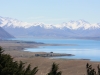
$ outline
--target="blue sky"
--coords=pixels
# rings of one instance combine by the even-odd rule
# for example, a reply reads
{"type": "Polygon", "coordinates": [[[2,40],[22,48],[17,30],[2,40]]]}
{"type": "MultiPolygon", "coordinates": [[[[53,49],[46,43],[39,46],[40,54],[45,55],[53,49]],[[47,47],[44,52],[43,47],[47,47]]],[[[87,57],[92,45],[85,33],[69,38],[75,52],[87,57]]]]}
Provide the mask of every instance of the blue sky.
{"type": "Polygon", "coordinates": [[[76,20],[83,19],[91,23],[96,23],[100,22],[100,0],[0,0],[0,16],[4,17],[8,17],[16,19],[27,22],[42,22],[48,24],[58,24],[72,20],[76,20]]]}

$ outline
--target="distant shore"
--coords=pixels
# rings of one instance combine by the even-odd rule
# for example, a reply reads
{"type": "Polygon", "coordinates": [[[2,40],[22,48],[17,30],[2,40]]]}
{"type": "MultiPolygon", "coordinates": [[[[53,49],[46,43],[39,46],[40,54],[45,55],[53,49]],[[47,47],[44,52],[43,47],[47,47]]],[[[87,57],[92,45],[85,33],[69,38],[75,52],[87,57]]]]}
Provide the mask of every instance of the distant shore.
{"type": "Polygon", "coordinates": [[[7,40],[1,40],[0,42],[0,46],[2,46],[5,51],[5,53],[12,55],[14,57],[51,57],[64,56],[73,56],[73,54],[64,54],[60,53],[62,54],[58,53],[54,53],[52,52],[53,53],[39,52],[34,52],[24,51],[26,47],[27,48],[38,48],[40,46],[72,46],[76,44],[47,44],[39,42],[40,43],[35,42],[25,41],[21,41],[7,40]]]}

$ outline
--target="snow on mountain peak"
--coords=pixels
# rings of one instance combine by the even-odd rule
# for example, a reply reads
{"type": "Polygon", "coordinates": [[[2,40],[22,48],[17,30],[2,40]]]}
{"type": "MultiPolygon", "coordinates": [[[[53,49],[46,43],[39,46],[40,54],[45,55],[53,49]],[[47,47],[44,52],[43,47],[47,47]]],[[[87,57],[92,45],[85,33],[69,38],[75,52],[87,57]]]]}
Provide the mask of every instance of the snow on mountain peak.
{"type": "Polygon", "coordinates": [[[25,22],[19,21],[15,19],[7,18],[8,17],[4,18],[6,17],[0,17],[0,25],[1,27],[5,26],[10,27],[8,26],[19,27],[25,27],[26,28],[31,26],[32,24],[25,22]]]}
{"type": "Polygon", "coordinates": [[[85,29],[83,30],[89,29],[100,28],[100,25],[96,24],[91,24],[88,22],[83,20],[80,20],[76,21],[70,21],[66,23],[63,23],[63,26],[66,26],[67,28],[75,30],[80,29],[85,29]]]}
{"type": "Polygon", "coordinates": [[[72,21],[67,22],[60,24],[55,25],[40,23],[30,23],[19,21],[18,20],[6,17],[1,17],[0,15],[0,25],[1,27],[5,26],[10,27],[11,26],[15,28],[16,27],[20,27],[27,28],[35,26],[39,26],[44,28],[47,29],[51,29],[56,28],[61,29],[66,28],[74,30],[81,29],[87,30],[85,29],[91,29],[100,28],[100,23],[95,24],[91,24],[88,22],[84,20],[72,21]]]}

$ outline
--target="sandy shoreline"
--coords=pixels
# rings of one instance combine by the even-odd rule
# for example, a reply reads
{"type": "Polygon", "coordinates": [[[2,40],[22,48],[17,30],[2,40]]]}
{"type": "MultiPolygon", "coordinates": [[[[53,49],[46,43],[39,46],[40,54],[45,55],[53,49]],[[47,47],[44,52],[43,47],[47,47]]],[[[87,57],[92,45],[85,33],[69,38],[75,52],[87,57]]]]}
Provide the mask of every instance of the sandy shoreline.
{"type": "MultiPolygon", "coordinates": [[[[10,54],[14,59],[16,61],[20,61],[20,60],[28,64],[29,63],[31,63],[32,67],[38,66],[39,70],[37,74],[35,75],[46,75],[50,70],[52,63],[54,62],[58,64],[59,64],[59,70],[62,71],[62,75],[84,75],[84,74],[86,75],[86,64],[88,63],[92,64],[95,69],[98,69],[96,68],[99,63],[100,65],[100,62],[94,62],[96,61],[92,62],[94,61],[85,60],[69,59],[51,59],[44,57],[36,57],[35,54],[43,54],[46,52],[34,52],[22,51],[26,48],[32,48],[40,46],[56,45],[58,44],[47,44],[32,42],[28,43],[30,42],[16,41],[0,41],[0,46],[2,46],[5,51],[6,54],[10,54]]],[[[71,44],[66,44],[66,46],[71,46],[71,44]]]]}
{"type": "Polygon", "coordinates": [[[38,52],[33,52],[25,51],[25,48],[36,48],[40,46],[72,46],[75,44],[47,44],[34,42],[22,41],[17,41],[3,40],[4,41],[0,41],[0,46],[2,46],[5,51],[5,53],[7,53],[13,56],[14,57],[19,57],[17,56],[22,57],[33,57],[38,56],[43,57],[47,57],[60,56],[74,56],[71,54],[67,54],[53,53],[54,52],[50,53],[52,52],[48,53],[44,52],[40,52],[36,51],[38,52]]]}

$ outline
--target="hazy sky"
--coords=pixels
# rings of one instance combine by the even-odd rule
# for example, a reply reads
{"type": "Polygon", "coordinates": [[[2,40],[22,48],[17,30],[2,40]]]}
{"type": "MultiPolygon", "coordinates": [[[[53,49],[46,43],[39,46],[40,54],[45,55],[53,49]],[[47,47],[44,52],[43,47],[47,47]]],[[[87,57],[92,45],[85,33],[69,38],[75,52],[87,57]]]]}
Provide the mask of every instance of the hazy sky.
{"type": "Polygon", "coordinates": [[[76,20],[83,19],[91,23],[96,23],[100,22],[100,0],[0,0],[0,16],[4,17],[8,17],[16,19],[27,22],[41,22],[49,24],[57,24],[65,22],[72,20],[76,20]]]}

